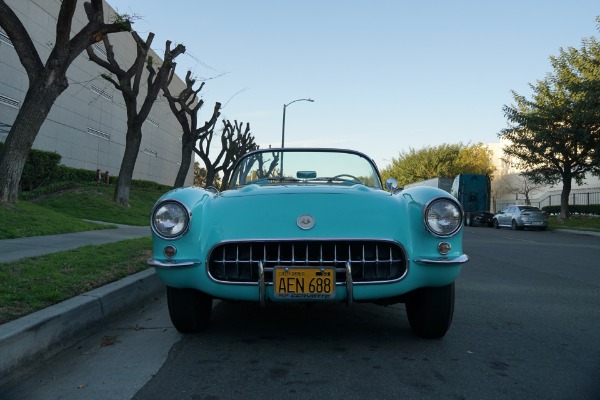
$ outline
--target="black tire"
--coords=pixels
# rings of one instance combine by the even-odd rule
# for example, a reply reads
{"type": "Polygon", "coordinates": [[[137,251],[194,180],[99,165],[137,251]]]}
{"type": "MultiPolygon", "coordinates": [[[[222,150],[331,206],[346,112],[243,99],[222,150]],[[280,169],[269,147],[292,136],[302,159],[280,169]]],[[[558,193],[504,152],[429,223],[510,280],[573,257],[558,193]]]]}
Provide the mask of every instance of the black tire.
{"type": "Polygon", "coordinates": [[[451,324],[453,316],[455,299],[455,286],[453,282],[449,285],[440,287],[428,287],[418,289],[411,293],[406,305],[407,316],[413,333],[423,338],[434,339],[442,338],[448,330],[451,324]]]}
{"type": "Polygon", "coordinates": [[[497,229],[499,229],[499,224],[497,219],[495,218],[494,218],[492,223],[494,228],[497,229]]]}
{"type": "Polygon", "coordinates": [[[184,289],[175,288],[167,286],[167,297],[169,314],[173,325],[180,333],[195,333],[204,330],[208,325],[212,309],[212,298],[203,292],[193,289],[186,288],[184,289]]]}
{"type": "Polygon", "coordinates": [[[514,230],[518,230],[519,228],[516,222],[517,221],[513,219],[511,223],[511,229],[514,230]]]}
{"type": "Polygon", "coordinates": [[[541,227],[539,228],[542,232],[543,231],[547,230],[547,227],[541,227]]]}

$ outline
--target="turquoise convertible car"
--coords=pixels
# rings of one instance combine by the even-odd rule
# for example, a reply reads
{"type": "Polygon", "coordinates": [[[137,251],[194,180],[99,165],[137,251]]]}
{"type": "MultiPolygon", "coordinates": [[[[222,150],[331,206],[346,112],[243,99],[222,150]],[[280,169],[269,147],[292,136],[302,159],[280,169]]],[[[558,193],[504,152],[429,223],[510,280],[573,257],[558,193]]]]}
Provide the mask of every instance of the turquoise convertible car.
{"type": "Polygon", "coordinates": [[[384,190],[377,167],[369,157],[357,151],[334,149],[286,149],[257,150],[240,158],[233,171],[227,190],[220,192],[214,188],[187,187],[168,192],[159,199],[152,212],[153,256],[148,262],[167,287],[168,308],[173,325],[181,332],[196,332],[208,327],[213,299],[257,302],[264,306],[276,302],[367,302],[382,304],[405,303],[408,320],[414,333],[424,338],[440,338],[446,334],[453,318],[455,289],[454,282],[468,258],[462,250],[463,213],[456,199],[443,190],[430,187],[398,188],[395,179],[389,179],[384,190]]]}

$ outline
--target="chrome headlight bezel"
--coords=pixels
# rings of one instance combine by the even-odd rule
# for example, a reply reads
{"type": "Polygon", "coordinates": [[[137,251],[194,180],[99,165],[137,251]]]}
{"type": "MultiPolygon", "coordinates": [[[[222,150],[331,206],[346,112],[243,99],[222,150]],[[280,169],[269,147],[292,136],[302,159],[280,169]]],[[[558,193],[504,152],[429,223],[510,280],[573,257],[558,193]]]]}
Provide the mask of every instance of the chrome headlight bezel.
{"type": "Polygon", "coordinates": [[[445,197],[439,197],[428,202],[423,209],[423,217],[425,228],[432,234],[437,237],[449,237],[454,235],[460,230],[463,225],[463,215],[462,208],[459,203],[452,199],[445,197]]]}
{"type": "Polygon", "coordinates": [[[191,211],[186,205],[176,200],[168,199],[156,204],[151,213],[151,228],[154,233],[161,238],[167,240],[173,240],[178,238],[185,234],[188,231],[191,220],[191,211]],[[172,221],[170,231],[177,227],[175,233],[169,233],[169,230],[160,225],[161,223],[158,219],[161,213],[165,213],[169,212],[169,207],[171,207],[170,211],[175,213],[175,221],[172,221]]]}

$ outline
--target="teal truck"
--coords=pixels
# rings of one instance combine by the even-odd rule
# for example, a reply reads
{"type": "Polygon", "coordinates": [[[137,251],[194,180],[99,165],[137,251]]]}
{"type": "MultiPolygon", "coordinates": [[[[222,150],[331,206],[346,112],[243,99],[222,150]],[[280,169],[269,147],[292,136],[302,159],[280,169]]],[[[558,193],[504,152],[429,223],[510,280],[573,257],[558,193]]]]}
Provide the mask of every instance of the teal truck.
{"type": "Polygon", "coordinates": [[[464,214],[465,225],[469,226],[486,225],[491,227],[494,213],[490,212],[491,204],[491,181],[489,175],[481,174],[460,174],[453,178],[439,177],[413,183],[403,186],[406,188],[417,186],[428,186],[440,188],[452,194],[459,202],[462,207],[464,214]]]}

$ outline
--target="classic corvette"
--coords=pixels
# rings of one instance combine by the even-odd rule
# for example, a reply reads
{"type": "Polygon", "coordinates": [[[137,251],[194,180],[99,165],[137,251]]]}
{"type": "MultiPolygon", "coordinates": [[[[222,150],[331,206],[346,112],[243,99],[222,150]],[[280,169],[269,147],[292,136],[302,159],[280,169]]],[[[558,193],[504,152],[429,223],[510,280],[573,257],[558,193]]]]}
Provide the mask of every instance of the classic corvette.
{"type": "Polygon", "coordinates": [[[227,190],[220,192],[214,188],[187,187],[168,192],[159,199],[152,212],[153,256],[148,262],[167,287],[168,308],[173,325],[181,332],[196,332],[208,327],[213,299],[257,302],[263,306],[277,302],[368,302],[383,304],[405,303],[408,320],[413,333],[426,338],[440,338],[446,334],[453,317],[455,289],[454,282],[468,258],[462,251],[462,210],[456,199],[443,190],[429,187],[398,188],[395,179],[389,179],[384,190],[376,164],[361,152],[336,149],[285,149],[256,150],[242,157],[233,170],[227,190]]]}

